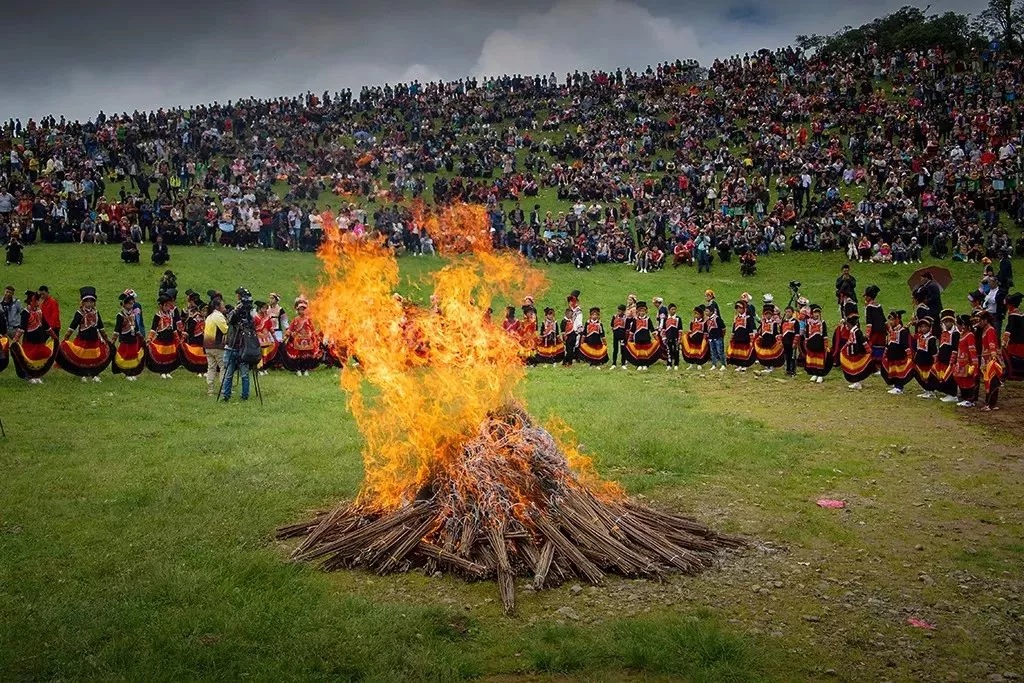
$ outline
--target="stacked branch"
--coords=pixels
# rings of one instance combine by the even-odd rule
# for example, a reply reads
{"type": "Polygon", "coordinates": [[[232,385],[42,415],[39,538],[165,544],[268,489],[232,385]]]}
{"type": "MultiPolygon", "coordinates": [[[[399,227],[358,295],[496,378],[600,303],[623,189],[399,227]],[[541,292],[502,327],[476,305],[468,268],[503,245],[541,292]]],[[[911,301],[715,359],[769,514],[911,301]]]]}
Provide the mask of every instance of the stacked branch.
{"type": "Polygon", "coordinates": [[[496,579],[506,614],[515,609],[515,578],[529,578],[536,590],[577,578],[599,586],[609,573],[630,577],[660,578],[668,572],[696,573],[712,565],[718,550],[743,546],[741,539],[722,535],[689,518],[652,509],[627,500],[599,495],[580,482],[549,433],[533,425],[523,411],[510,407],[483,424],[479,435],[464,446],[461,457],[441,467],[413,502],[384,511],[370,505],[345,503],[308,521],[279,528],[278,538],[305,537],[293,553],[295,561],[318,562],[324,569],[365,568],[382,574],[420,569],[430,573],[443,569],[473,580],[496,579]]]}

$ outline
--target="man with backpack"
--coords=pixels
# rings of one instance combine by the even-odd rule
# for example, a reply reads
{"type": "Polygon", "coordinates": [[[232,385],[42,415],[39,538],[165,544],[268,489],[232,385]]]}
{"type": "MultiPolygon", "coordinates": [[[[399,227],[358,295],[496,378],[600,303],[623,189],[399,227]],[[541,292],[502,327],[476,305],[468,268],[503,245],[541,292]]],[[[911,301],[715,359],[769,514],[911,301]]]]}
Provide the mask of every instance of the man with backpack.
{"type": "Polygon", "coordinates": [[[228,331],[225,344],[224,363],[224,377],[221,390],[221,398],[227,402],[231,397],[234,372],[239,372],[241,381],[241,400],[248,401],[250,389],[250,367],[258,363],[261,357],[261,350],[253,319],[253,300],[251,294],[247,289],[241,287],[236,290],[237,304],[228,317],[228,331]]]}

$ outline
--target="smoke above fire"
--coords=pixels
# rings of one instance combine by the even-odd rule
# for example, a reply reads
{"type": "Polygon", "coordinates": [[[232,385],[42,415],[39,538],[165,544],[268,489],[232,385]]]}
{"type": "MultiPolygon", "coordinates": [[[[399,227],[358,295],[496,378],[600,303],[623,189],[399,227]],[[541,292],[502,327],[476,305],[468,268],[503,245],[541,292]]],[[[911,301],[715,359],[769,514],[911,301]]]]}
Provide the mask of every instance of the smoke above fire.
{"type": "MultiPolygon", "coordinates": [[[[357,501],[362,507],[392,510],[412,502],[432,483],[466,470],[458,460],[464,457],[464,445],[477,436],[486,418],[511,403],[525,404],[516,391],[525,375],[521,342],[490,320],[487,310],[497,302],[518,302],[526,295],[539,297],[548,286],[544,276],[517,254],[493,249],[485,207],[465,204],[436,209],[414,208],[416,223],[428,230],[447,264],[429,276],[423,287],[431,292],[429,306],[420,306],[395,294],[400,281],[399,265],[393,252],[378,241],[354,236],[332,216],[323,217],[326,239],[320,253],[325,275],[309,309],[326,338],[357,360],[342,369],[341,385],[348,396],[349,407],[366,442],[363,452],[365,479],[357,501]]],[[[553,430],[562,435],[570,466],[583,478],[596,482],[590,461],[579,453],[563,424],[553,430]]]]}

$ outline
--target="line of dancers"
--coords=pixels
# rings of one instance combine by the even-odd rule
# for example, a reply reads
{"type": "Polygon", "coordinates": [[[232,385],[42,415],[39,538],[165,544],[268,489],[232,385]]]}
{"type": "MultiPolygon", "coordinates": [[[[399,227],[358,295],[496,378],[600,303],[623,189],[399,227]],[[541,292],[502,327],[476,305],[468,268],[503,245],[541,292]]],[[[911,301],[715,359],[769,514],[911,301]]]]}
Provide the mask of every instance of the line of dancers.
{"type": "Polygon", "coordinates": [[[581,361],[598,367],[611,361],[611,368],[646,370],[663,361],[667,371],[710,365],[710,370],[744,372],[758,364],[763,375],[781,369],[794,378],[801,367],[812,383],[820,384],[835,369],[839,369],[851,390],[861,390],[866,379],[878,373],[894,396],[903,394],[908,384],[916,381],[922,389],[919,398],[935,398],[967,408],[977,406],[981,387],[986,391],[982,410],[997,410],[999,388],[1005,380],[1024,380],[1024,314],[1021,310],[1022,293],[1009,295],[1005,331],[999,337],[988,312],[982,309],[959,315],[951,309],[941,310],[938,322],[928,315],[927,306],[918,306],[912,319],[905,323],[906,310],[892,310],[886,315],[877,299],[881,289],[870,285],[863,293],[865,312],[863,323],[855,300],[847,297],[840,303],[841,320],[830,335],[820,306],[798,296],[793,304],[780,309],[771,294],[764,294],[759,317],[747,292],[735,303],[732,324],[728,327],[711,289],[705,291],[705,302],[693,308],[690,320],[684,323],[674,303],[665,304],[661,297],[653,298],[654,318],[646,302],[631,294],[612,316],[610,346],[600,307],[591,307],[585,320],[577,291],[570,293],[562,319],[556,321],[554,308],[546,307],[540,320],[532,297],[525,298],[520,319],[514,306],[507,307],[503,328],[520,341],[529,364],[568,365],[581,361]]]}
{"type": "MultiPolygon", "coordinates": [[[[119,306],[111,330],[97,309],[97,295],[94,287],[81,287],[79,305],[65,334],[60,339],[43,315],[38,292],[30,290],[25,293],[19,324],[12,330],[0,330],[0,372],[12,361],[18,377],[32,384],[42,384],[44,376],[55,366],[80,377],[82,382],[101,382],[101,376],[109,367],[112,373],[133,382],[146,370],[168,380],[178,368],[200,375],[208,374],[207,350],[223,348],[223,337],[210,322],[213,307],[223,305],[223,296],[212,290],[207,293],[212,304],[205,303],[198,292],[187,290],[187,306],[179,309],[176,288],[161,289],[149,330],[145,331],[142,309],[135,291],[128,289],[119,295],[119,306]]],[[[262,359],[257,370],[264,374],[271,368],[285,368],[303,377],[319,365],[340,366],[344,360],[335,348],[321,337],[308,313],[309,301],[300,296],[295,301],[295,314],[290,320],[276,293],[271,293],[266,302],[256,301],[254,320],[261,346],[262,359]]]]}

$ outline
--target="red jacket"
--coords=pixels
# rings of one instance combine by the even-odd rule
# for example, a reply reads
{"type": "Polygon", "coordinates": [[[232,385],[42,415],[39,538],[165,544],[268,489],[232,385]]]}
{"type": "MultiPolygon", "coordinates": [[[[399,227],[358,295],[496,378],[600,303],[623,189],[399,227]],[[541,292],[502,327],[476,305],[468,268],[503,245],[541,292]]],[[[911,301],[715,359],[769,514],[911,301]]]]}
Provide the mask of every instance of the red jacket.
{"type": "Polygon", "coordinates": [[[61,328],[60,317],[60,311],[59,304],[55,298],[49,296],[41,305],[42,314],[49,326],[56,332],[61,328]]]}

